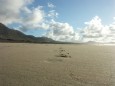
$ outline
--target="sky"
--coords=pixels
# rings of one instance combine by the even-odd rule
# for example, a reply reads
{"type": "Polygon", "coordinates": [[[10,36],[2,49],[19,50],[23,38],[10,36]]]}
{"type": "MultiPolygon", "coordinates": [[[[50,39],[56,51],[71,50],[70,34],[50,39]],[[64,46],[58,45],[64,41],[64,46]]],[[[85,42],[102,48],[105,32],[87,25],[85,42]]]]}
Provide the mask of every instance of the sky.
{"type": "Polygon", "coordinates": [[[13,29],[19,30],[28,35],[33,35],[37,37],[38,36],[43,36],[51,38],[55,40],[61,41],[74,42],[88,42],[90,41],[107,43],[110,42],[115,42],[115,0],[0,0],[0,22],[4,24],[13,29]]]}

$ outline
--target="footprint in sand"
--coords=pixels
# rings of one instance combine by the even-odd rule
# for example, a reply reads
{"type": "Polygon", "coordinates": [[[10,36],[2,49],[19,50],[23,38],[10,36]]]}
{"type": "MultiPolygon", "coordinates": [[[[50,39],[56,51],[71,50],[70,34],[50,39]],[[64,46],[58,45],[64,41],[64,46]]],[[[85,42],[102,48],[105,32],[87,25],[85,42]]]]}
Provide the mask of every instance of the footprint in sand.
{"type": "Polygon", "coordinates": [[[50,58],[45,61],[45,62],[49,63],[62,62],[63,60],[64,59],[56,58],[50,58]]]}
{"type": "Polygon", "coordinates": [[[91,86],[96,86],[94,85],[99,86],[108,86],[107,83],[101,83],[94,81],[96,82],[86,79],[85,79],[82,77],[76,75],[72,73],[69,74],[69,75],[72,79],[73,80],[74,80],[83,84],[91,86]]]}

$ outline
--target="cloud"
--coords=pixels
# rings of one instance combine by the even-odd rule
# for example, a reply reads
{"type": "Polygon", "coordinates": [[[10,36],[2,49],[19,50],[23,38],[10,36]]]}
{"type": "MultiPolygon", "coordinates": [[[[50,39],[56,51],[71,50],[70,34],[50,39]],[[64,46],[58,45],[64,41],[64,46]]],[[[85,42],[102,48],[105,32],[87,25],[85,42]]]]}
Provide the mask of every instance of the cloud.
{"type": "Polygon", "coordinates": [[[28,5],[30,5],[35,1],[33,0],[0,0],[0,22],[6,24],[6,25],[11,24],[17,23],[21,26],[15,27],[20,30],[25,31],[32,29],[34,30],[38,29],[42,29],[46,30],[46,32],[45,36],[52,38],[56,40],[62,41],[75,42],[81,41],[84,42],[92,41],[97,42],[102,42],[106,43],[111,42],[115,42],[115,16],[114,18],[113,16],[114,22],[110,23],[112,24],[107,25],[103,25],[100,17],[96,16],[89,21],[84,24],[87,25],[83,28],[80,28],[80,30],[75,31],[75,27],[74,29],[69,23],[65,22],[65,23],[57,21],[56,20],[59,14],[56,10],[52,9],[55,7],[52,3],[48,3],[48,7],[51,8],[48,13],[44,11],[42,6],[32,7],[28,5]]]}
{"type": "Polygon", "coordinates": [[[50,12],[49,10],[48,17],[49,17],[53,19],[58,17],[59,13],[58,14],[55,10],[51,10],[50,12]]]}
{"type": "Polygon", "coordinates": [[[39,7],[34,8],[31,10],[29,10],[29,13],[27,9],[26,17],[23,18],[22,23],[20,27],[18,27],[18,29],[24,32],[28,31],[29,30],[35,30],[42,29],[46,30],[49,29],[49,20],[48,22],[46,18],[45,20],[46,16],[45,18],[46,15],[44,11],[41,6],[37,6],[39,7]]]}
{"type": "Polygon", "coordinates": [[[92,38],[90,39],[94,38],[93,39],[97,38],[102,37],[101,30],[102,32],[103,26],[101,22],[101,19],[97,16],[95,17],[90,21],[89,22],[85,22],[85,23],[87,26],[83,29],[82,33],[83,37],[83,39],[89,39],[92,38]]]}
{"type": "Polygon", "coordinates": [[[16,23],[20,25],[20,26],[14,28],[20,29],[18,30],[26,31],[30,29],[32,29],[45,28],[46,30],[45,22],[44,24],[45,13],[42,6],[32,7],[30,8],[27,6],[31,5],[34,0],[0,0],[0,22],[6,24],[6,25],[11,24],[12,24],[16,23]]]}
{"type": "MultiPolygon", "coordinates": [[[[63,23],[54,21],[53,19],[57,18],[59,14],[54,10],[50,10],[48,14],[46,14],[46,11],[45,13],[42,6],[40,6],[29,8],[28,5],[33,4],[31,3],[35,0],[17,0],[19,1],[15,0],[0,0],[0,22],[4,23],[5,24],[9,24],[18,23],[21,25],[17,27],[16,28],[22,31],[26,31],[32,29],[34,30],[39,29],[43,29],[48,30],[47,34],[46,35],[51,38],[58,40],[65,41],[73,41],[78,39],[77,33],[75,32],[74,31],[73,27],[71,26],[67,23],[63,23]],[[47,18],[50,18],[48,21],[47,18]],[[53,21],[50,21],[51,20],[53,21]]],[[[53,8],[55,7],[52,3],[48,3],[48,7],[53,8]]]]}
{"type": "Polygon", "coordinates": [[[15,22],[20,22],[20,13],[22,9],[23,8],[27,6],[28,5],[34,1],[32,0],[0,0],[0,22],[5,23],[3,24],[7,24],[15,22]]]}
{"type": "Polygon", "coordinates": [[[57,21],[52,20],[49,24],[49,28],[47,33],[46,34],[47,37],[52,38],[56,40],[62,41],[73,42],[87,42],[91,41],[96,42],[106,43],[115,42],[115,22],[112,23],[108,25],[103,25],[102,22],[101,18],[97,16],[95,16],[95,17],[90,20],[91,21],[85,22],[85,26],[86,25],[84,28],[80,28],[78,32],[78,29],[76,32],[75,30],[72,26],[67,23],[55,22],[57,21]]]}
{"type": "Polygon", "coordinates": [[[115,20],[115,17],[112,18],[115,20]]]}
{"type": "Polygon", "coordinates": [[[48,7],[50,8],[54,8],[56,6],[54,5],[50,2],[49,4],[48,2],[48,7]]]}
{"type": "Polygon", "coordinates": [[[87,22],[85,22],[86,26],[87,27],[83,28],[80,34],[82,34],[82,38],[83,40],[82,41],[86,42],[90,41],[99,42],[105,42],[103,43],[108,42],[115,42],[115,22],[114,22],[111,24],[107,25],[103,25],[100,18],[97,16],[95,16],[91,21],[87,22]]]}
{"type": "Polygon", "coordinates": [[[47,37],[52,38],[59,41],[63,41],[74,42],[78,40],[79,38],[79,37],[78,33],[74,32],[74,30],[72,26],[71,26],[67,23],[55,22],[57,21],[52,20],[49,25],[49,29],[50,28],[46,34],[47,37]]]}
{"type": "Polygon", "coordinates": [[[38,7],[31,9],[33,10],[26,9],[26,12],[24,18],[22,20],[22,24],[27,25],[25,26],[29,25],[27,26],[36,25],[42,22],[44,18],[45,14],[44,11],[43,11],[41,6],[38,6],[38,7]]]}
{"type": "Polygon", "coordinates": [[[59,14],[54,10],[50,10],[48,14],[47,15],[45,11],[44,11],[42,6],[38,6],[38,7],[31,9],[31,10],[26,7],[23,9],[24,16],[25,17],[21,19],[23,19],[22,22],[21,26],[17,28],[20,30],[25,32],[26,31],[30,30],[31,29],[35,30],[40,29],[44,29],[45,30],[49,29],[50,21],[51,20],[57,18],[59,14]]]}
{"type": "Polygon", "coordinates": [[[41,29],[46,29],[47,27],[48,26],[44,23],[45,13],[44,11],[43,11],[41,6],[38,6],[38,7],[31,9],[33,10],[28,9],[24,9],[25,14],[24,17],[25,18],[22,18],[21,22],[21,26],[18,27],[18,29],[24,32],[29,31],[27,30],[31,30],[34,29],[32,30],[41,29]]]}

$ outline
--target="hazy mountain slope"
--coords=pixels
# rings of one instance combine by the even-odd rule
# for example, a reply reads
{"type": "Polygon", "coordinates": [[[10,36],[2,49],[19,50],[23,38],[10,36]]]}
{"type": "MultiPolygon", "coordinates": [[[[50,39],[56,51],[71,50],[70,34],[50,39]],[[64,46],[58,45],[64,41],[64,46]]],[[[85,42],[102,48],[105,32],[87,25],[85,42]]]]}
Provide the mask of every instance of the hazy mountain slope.
{"type": "Polygon", "coordinates": [[[44,43],[47,42],[45,43],[55,42],[55,41],[49,38],[45,37],[35,37],[30,35],[26,35],[23,33],[17,30],[11,29],[10,29],[1,23],[0,24],[0,41],[4,41],[13,42],[34,42],[38,43],[41,42],[39,43],[44,42],[44,43]]]}

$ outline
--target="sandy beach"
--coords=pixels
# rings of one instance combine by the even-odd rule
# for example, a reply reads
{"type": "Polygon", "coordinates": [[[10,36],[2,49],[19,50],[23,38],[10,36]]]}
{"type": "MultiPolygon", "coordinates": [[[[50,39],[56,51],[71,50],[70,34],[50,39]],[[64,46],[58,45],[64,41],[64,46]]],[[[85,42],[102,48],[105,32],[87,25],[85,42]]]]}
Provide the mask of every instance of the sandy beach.
{"type": "Polygon", "coordinates": [[[115,46],[102,46],[90,45],[60,44],[39,44],[19,43],[0,43],[0,86],[115,86],[115,46]]]}

